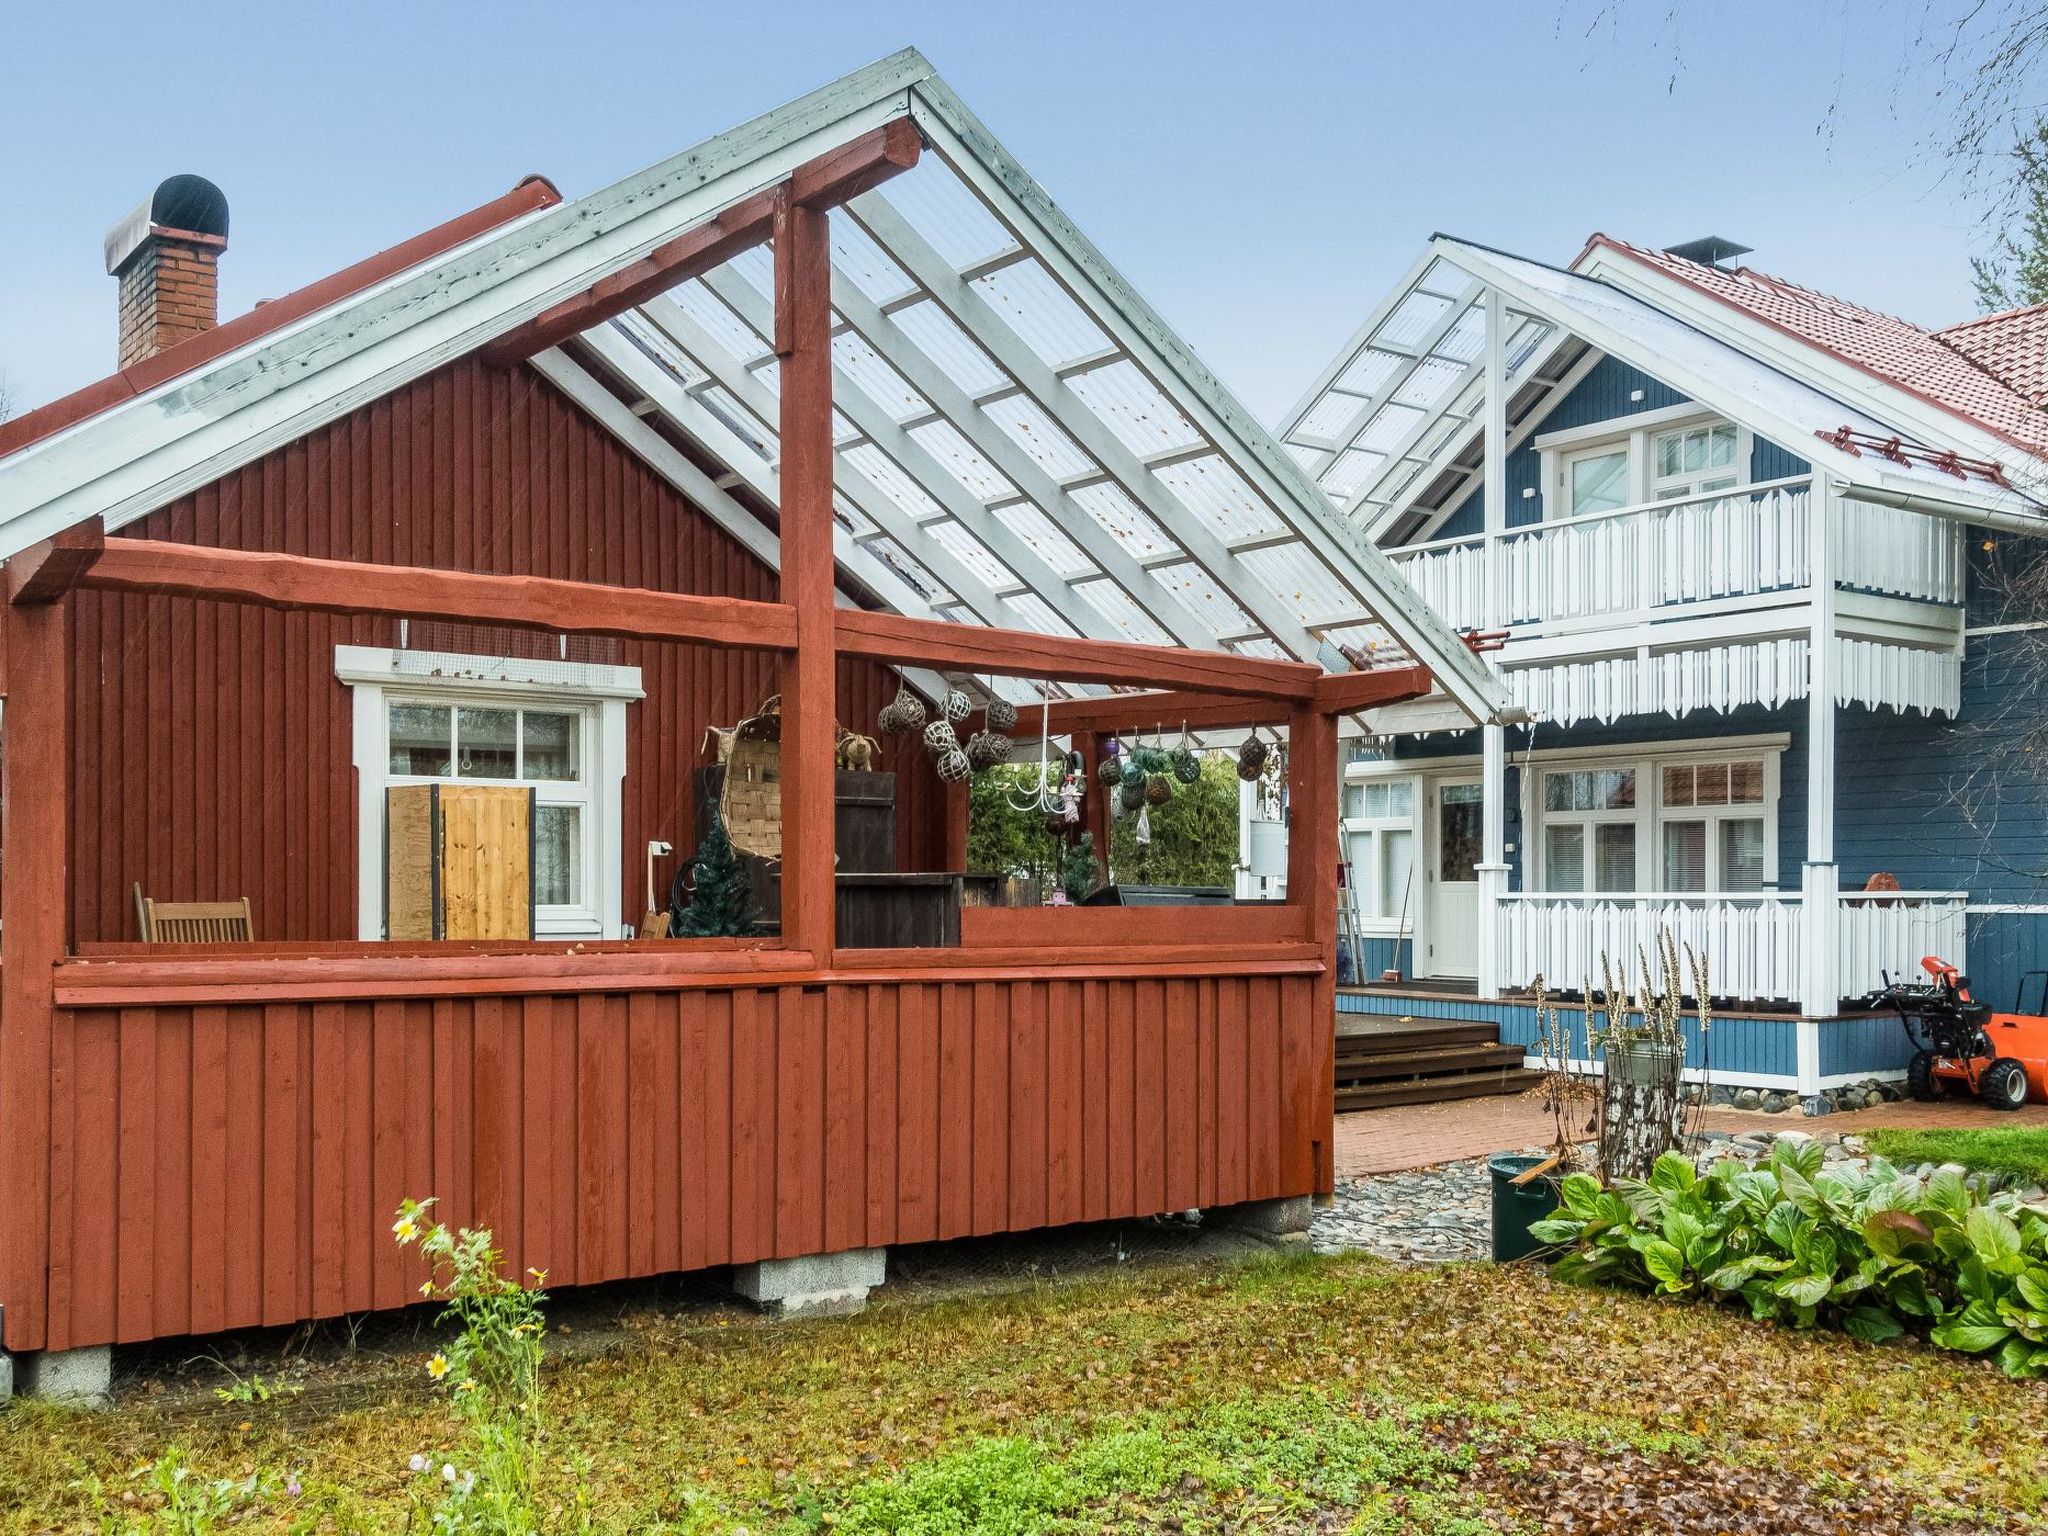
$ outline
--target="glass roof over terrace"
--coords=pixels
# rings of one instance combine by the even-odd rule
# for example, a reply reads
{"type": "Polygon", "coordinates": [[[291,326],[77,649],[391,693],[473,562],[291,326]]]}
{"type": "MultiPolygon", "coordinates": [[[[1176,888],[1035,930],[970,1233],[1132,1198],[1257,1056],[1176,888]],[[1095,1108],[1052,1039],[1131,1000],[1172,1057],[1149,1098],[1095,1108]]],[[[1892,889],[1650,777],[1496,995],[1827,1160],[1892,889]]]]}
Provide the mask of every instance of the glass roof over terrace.
{"type": "MultiPolygon", "coordinates": [[[[1485,671],[1372,548],[1335,518],[1325,497],[1135,299],[1137,317],[1104,298],[1106,266],[1030,183],[1041,207],[1020,206],[1005,172],[1023,179],[936,80],[913,88],[910,107],[928,145],[916,167],[832,210],[837,515],[847,543],[889,574],[932,617],[1036,632],[1317,661],[1330,670],[1421,662],[1454,674],[1467,704],[1484,698],[1485,671]]],[[[758,246],[582,334],[565,347],[573,365],[605,378],[642,418],[657,414],[729,488],[763,511],[777,504],[779,367],[774,350],[773,251],[758,246]]],[[[1014,698],[1039,696],[1030,684],[1001,683],[1014,698]]]]}
{"type": "MultiPolygon", "coordinates": [[[[1486,285],[1442,257],[1427,254],[1350,340],[1280,427],[1278,437],[1361,535],[1378,543],[1405,542],[1436,512],[1454,506],[1479,483],[1482,457],[1478,443],[1485,400],[1486,285]]],[[[1509,304],[1505,355],[1510,431],[1544,404],[1587,350],[1557,325],[1509,304]]]]}

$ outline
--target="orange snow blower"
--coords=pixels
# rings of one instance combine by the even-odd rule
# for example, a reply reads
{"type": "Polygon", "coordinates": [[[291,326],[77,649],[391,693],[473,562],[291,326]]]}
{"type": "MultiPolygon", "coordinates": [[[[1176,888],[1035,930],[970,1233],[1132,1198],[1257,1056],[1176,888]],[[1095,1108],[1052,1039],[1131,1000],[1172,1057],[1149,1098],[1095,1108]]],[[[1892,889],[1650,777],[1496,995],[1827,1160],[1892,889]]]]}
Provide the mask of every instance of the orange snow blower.
{"type": "Polygon", "coordinates": [[[2048,972],[2031,972],[2022,978],[2012,1012],[1999,1013],[1973,997],[1967,977],[1939,957],[1927,956],[1920,963],[1929,980],[1923,984],[1892,982],[1869,999],[1873,1007],[1889,1007],[1897,1011],[1915,1051],[1907,1068],[1907,1089],[1916,1100],[1932,1101],[1942,1097],[1977,1097],[1999,1110],[2017,1110],[2030,1098],[2048,1102],[2048,1015],[2019,1012],[2029,982],[2040,977],[2042,1003],[2048,1006],[2048,972]]]}

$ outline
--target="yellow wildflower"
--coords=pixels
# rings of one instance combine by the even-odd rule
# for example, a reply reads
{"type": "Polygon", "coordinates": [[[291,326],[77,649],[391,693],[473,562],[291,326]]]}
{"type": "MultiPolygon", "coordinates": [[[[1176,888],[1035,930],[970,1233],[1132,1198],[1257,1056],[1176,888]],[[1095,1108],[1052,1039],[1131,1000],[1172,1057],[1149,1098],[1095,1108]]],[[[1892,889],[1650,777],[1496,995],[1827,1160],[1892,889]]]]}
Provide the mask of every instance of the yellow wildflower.
{"type": "Polygon", "coordinates": [[[446,1356],[438,1352],[432,1356],[427,1364],[427,1371],[431,1378],[438,1382],[445,1378],[451,1368],[446,1356]]]}
{"type": "Polygon", "coordinates": [[[418,1237],[418,1227],[415,1218],[410,1215],[402,1215],[393,1223],[392,1230],[398,1242],[403,1245],[412,1243],[418,1237]]]}

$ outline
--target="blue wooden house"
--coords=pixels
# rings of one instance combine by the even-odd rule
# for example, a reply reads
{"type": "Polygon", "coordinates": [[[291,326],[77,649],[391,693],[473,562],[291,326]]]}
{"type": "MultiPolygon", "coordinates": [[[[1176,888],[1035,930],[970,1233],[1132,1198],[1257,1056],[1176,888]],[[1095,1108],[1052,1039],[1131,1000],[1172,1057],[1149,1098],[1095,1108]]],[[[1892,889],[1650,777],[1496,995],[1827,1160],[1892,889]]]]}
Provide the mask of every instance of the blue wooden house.
{"type": "MultiPolygon", "coordinates": [[[[2048,630],[2013,590],[2041,529],[2048,443],[2048,309],[2021,310],[1932,331],[1738,265],[1746,250],[1718,238],[1652,251],[1596,235],[1567,268],[1440,236],[1280,426],[1282,442],[1450,625],[1479,635],[1527,722],[1474,729],[1446,703],[1424,699],[1373,713],[1353,743],[1341,794],[1361,985],[1341,995],[1341,1011],[1497,1021],[1511,1043],[1534,1039],[1533,984],[1575,993],[1665,929],[1706,957],[1718,1010],[1708,1066],[1716,1083],[1795,1092],[1811,1105],[1832,1088],[1900,1072],[1908,1052],[1896,1019],[1857,1009],[1855,1000],[1934,953],[1963,964],[1993,1002],[2038,1004],[2048,955],[2048,799],[2034,746],[2048,630]]],[[[1343,650],[1375,653],[1392,642],[1358,615],[1335,610],[1318,631],[1343,650]]]]}

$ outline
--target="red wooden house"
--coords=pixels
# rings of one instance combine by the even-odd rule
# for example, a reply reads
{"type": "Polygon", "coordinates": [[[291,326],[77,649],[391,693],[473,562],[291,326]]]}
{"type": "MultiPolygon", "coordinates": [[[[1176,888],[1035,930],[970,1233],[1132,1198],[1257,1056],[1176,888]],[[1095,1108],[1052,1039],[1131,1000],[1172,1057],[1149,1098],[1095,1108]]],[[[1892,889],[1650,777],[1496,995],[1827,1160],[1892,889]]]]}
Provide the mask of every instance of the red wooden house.
{"type": "MultiPolygon", "coordinates": [[[[431,1194],[559,1285],[1328,1191],[1337,717],[1437,686],[1478,719],[1501,705],[1486,674],[929,70],[907,52],[573,203],[539,180],[291,296],[213,326],[212,284],[227,208],[208,183],[177,177],[109,239],[124,314],[121,372],[0,428],[5,858],[0,884],[0,1295],[9,1350],[59,1351],[403,1305],[415,1282],[387,1227],[402,1196],[431,1194]],[[1290,905],[1229,910],[969,909],[956,948],[848,950],[834,939],[834,723],[867,730],[902,678],[932,696],[961,681],[1091,752],[1100,734],[1174,718],[1206,730],[1284,730],[1297,815],[1290,905]],[[380,879],[387,786],[477,775],[535,786],[538,936],[526,943],[387,942],[380,879]],[[690,845],[700,738],[779,692],[783,702],[780,936],[635,942],[648,842],[690,845]],[[250,899],[253,939],[197,946],[136,943],[135,886],[160,899],[250,899]]],[[[961,868],[967,796],[894,740],[899,870],[961,868]]]]}

